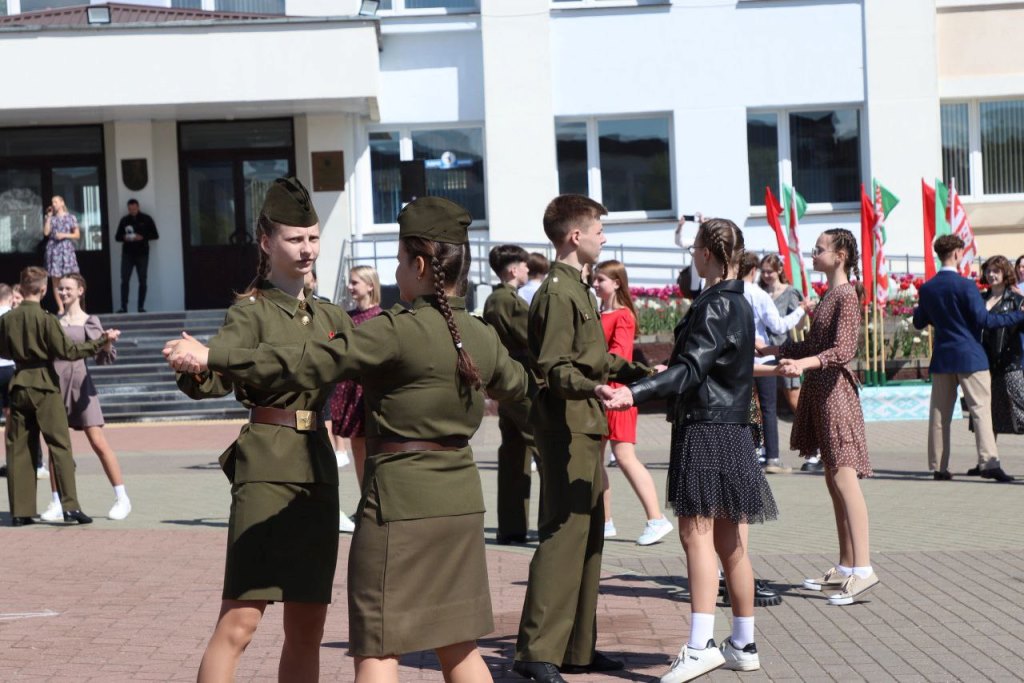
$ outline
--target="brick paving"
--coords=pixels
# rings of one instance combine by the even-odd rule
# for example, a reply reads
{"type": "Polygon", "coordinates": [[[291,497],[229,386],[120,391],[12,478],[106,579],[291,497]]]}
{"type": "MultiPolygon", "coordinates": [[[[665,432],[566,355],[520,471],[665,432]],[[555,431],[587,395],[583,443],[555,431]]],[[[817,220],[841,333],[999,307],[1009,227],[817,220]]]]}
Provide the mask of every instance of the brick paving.
{"type": "MultiPolygon", "coordinates": [[[[917,422],[870,423],[867,438],[877,476],[863,484],[872,518],[873,563],[883,581],[860,605],[830,608],[822,596],[790,587],[834,562],[835,538],[830,504],[820,476],[795,473],[770,478],[782,514],[778,521],[751,529],[751,546],[756,572],[784,590],[783,605],[756,611],[762,671],[748,674],[713,672],[710,680],[868,680],[872,681],[1021,680],[1018,652],[1024,651],[1024,613],[1019,596],[1024,584],[1024,531],[1018,521],[1024,502],[1024,479],[1002,485],[961,476],[951,482],[934,482],[925,473],[926,424],[917,422]]],[[[83,528],[49,524],[13,530],[5,512],[0,520],[0,681],[101,681],[192,680],[218,610],[229,492],[215,459],[237,432],[238,423],[198,423],[185,425],[112,425],[105,430],[121,460],[135,511],[121,523],[102,518],[113,499],[98,462],[80,433],[74,435],[81,501],[97,523],[83,528]]],[[[627,660],[627,671],[615,676],[573,676],[571,681],[657,680],[688,633],[687,589],[680,545],[672,534],[661,544],[642,549],[632,542],[643,525],[642,512],[620,471],[610,470],[618,538],[607,541],[599,616],[600,649],[627,660]]],[[[497,631],[480,643],[496,680],[522,680],[508,672],[532,547],[510,548],[488,545],[488,559],[497,631]]],[[[353,680],[347,650],[344,572],[337,575],[322,653],[323,680],[353,680]]],[[[280,609],[272,606],[239,668],[239,680],[275,681],[282,637],[280,609]]],[[[663,490],[669,438],[667,424],[655,415],[641,416],[639,454],[663,490]]],[[[495,493],[496,421],[489,417],[474,442],[488,501],[495,493]]],[[[402,658],[401,681],[440,681],[442,676],[432,653],[402,658]]],[[[954,472],[973,465],[973,440],[963,420],[954,425],[954,472]]],[[[1024,475],[1024,439],[1016,437],[999,441],[1006,471],[1024,475]]],[[[342,470],[342,507],[351,512],[356,504],[354,473],[342,470]]],[[[719,606],[715,632],[719,641],[728,634],[727,608],[719,606]]],[[[350,542],[343,535],[338,566],[344,568],[350,542]]],[[[38,503],[43,510],[48,496],[40,482],[38,503]]],[[[494,516],[487,514],[488,539],[493,539],[494,516]]],[[[6,488],[0,494],[0,509],[7,510],[6,488]]]]}

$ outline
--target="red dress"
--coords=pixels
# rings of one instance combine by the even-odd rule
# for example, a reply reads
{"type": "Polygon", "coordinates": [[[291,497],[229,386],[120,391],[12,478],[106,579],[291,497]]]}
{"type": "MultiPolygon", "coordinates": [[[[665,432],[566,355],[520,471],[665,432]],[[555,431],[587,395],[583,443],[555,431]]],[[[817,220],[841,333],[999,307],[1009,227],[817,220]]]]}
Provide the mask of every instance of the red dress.
{"type": "MultiPolygon", "coordinates": [[[[347,438],[365,436],[364,413],[364,406],[362,398],[362,385],[349,379],[337,383],[330,399],[331,426],[333,434],[347,438]]],[[[380,305],[375,305],[365,310],[353,309],[348,314],[356,326],[380,314],[381,310],[380,305]]]]}
{"type": "MultiPolygon", "coordinates": [[[[633,361],[634,342],[636,331],[636,321],[631,311],[624,307],[615,310],[602,313],[601,318],[602,325],[609,352],[619,356],[629,361],[633,361]]],[[[608,440],[635,444],[638,412],[636,406],[624,411],[609,411],[607,415],[609,430],[608,440]]],[[[609,381],[609,386],[616,387],[623,385],[609,381]]]]}

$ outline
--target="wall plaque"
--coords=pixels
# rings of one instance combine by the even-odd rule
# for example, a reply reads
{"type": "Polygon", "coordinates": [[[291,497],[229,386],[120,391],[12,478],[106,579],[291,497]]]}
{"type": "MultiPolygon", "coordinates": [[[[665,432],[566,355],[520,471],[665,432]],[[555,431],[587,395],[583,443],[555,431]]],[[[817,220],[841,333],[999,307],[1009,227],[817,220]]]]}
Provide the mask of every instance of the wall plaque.
{"type": "Polygon", "coordinates": [[[345,178],[343,152],[339,151],[312,152],[313,190],[318,192],[323,191],[345,191],[345,178]]]}

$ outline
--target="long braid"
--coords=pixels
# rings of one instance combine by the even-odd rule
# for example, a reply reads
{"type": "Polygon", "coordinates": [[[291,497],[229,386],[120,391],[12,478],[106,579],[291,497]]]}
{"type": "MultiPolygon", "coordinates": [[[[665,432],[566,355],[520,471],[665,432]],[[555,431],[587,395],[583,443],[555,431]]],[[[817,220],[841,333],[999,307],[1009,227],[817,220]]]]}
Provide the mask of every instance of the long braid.
{"type": "Polygon", "coordinates": [[[468,245],[454,245],[430,241],[420,238],[406,238],[404,242],[410,257],[420,256],[429,260],[432,274],[435,293],[440,311],[446,323],[457,353],[457,373],[464,384],[478,391],[482,386],[482,380],[479,370],[464,344],[448,299],[446,286],[453,285],[457,293],[462,294],[467,289],[465,280],[469,265],[469,256],[468,245]]]}
{"type": "Polygon", "coordinates": [[[261,213],[258,218],[256,228],[255,241],[257,246],[258,256],[257,273],[244,292],[236,293],[236,301],[256,296],[261,296],[261,283],[269,277],[270,267],[269,256],[261,247],[262,237],[272,235],[276,229],[275,225],[266,214],[261,213]]]}
{"type": "Polygon", "coordinates": [[[710,218],[702,222],[698,234],[701,240],[711,253],[722,266],[722,275],[723,279],[729,278],[729,269],[737,267],[744,252],[744,239],[741,231],[730,219],[710,218]]]}
{"type": "Polygon", "coordinates": [[[830,236],[832,241],[832,245],[836,252],[843,251],[847,257],[844,266],[848,279],[852,275],[856,278],[860,279],[859,256],[857,242],[855,237],[851,231],[841,228],[825,230],[825,234],[830,236]]]}

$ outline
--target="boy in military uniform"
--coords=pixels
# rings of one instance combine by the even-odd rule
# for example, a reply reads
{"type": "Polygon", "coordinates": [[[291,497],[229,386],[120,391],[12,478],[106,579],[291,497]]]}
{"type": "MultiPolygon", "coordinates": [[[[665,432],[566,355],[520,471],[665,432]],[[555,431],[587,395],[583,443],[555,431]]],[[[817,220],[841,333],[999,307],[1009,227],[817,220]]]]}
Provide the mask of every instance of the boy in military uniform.
{"type": "Polygon", "coordinates": [[[51,363],[53,359],[76,360],[95,355],[100,349],[118,338],[119,330],[106,330],[99,339],[76,344],[65,334],[56,318],[42,310],[40,301],[47,291],[48,273],[39,267],[28,267],[22,271],[20,284],[24,299],[17,308],[0,317],[0,356],[14,360],[17,368],[10,384],[10,417],[6,428],[7,480],[13,526],[32,524],[36,513],[36,479],[30,440],[41,433],[49,448],[65,520],[86,524],[93,520],[82,512],[78,501],[67,416],[57,377],[51,363]]]}
{"type": "Polygon", "coordinates": [[[601,204],[581,195],[561,195],[550,202],[544,213],[544,230],[556,249],[556,261],[531,303],[528,334],[530,360],[540,387],[530,412],[540,458],[541,488],[540,544],[531,562],[528,587],[520,626],[514,670],[523,676],[548,683],[563,681],[558,669],[568,673],[619,670],[623,664],[596,652],[596,608],[603,543],[604,514],[601,456],[602,437],[607,434],[607,420],[601,403],[612,391],[607,384],[609,378],[624,383],[652,374],[648,368],[609,353],[591,292],[581,278],[583,266],[595,263],[606,240],[600,218],[608,212],[601,204]]]}
{"type": "MultiPolygon", "coordinates": [[[[531,478],[531,464],[536,454],[532,427],[529,422],[531,398],[536,391],[535,383],[531,382],[529,395],[523,401],[498,403],[498,413],[501,442],[498,451],[498,518],[497,543],[503,545],[511,543],[524,543],[527,535],[531,478]]],[[[490,265],[501,282],[486,300],[483,311],[483,319],[493,327],[512,358],[527,367],[528,363],[527,330],[529,306],[517,293],[528,279],[528,252],[516,245],[500,245],[492,249],[489,255],[490,265]]]]}

